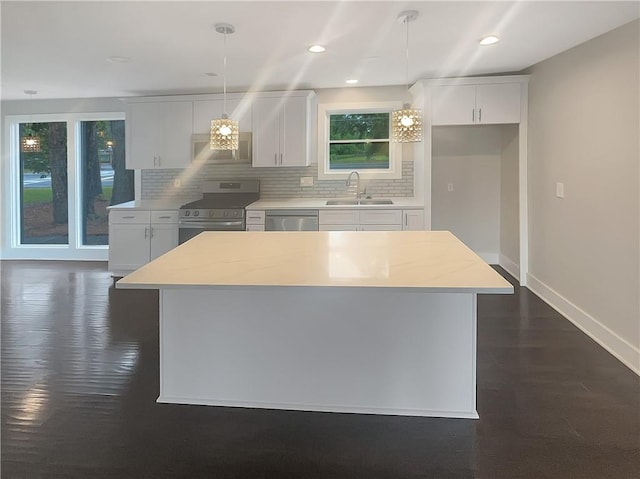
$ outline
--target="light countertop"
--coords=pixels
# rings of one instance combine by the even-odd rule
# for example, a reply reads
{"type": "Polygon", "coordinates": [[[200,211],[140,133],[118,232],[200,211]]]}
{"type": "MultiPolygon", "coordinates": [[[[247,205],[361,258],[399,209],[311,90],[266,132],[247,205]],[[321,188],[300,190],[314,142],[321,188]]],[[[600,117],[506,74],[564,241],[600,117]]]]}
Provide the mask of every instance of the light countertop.
{"type": "Polygon", "coordinates": [[[513,287],[452,234],[445,231],[400,231],[332,232],[204,232],[118,281],[117,288],[140,289],[153,289],[195,287],[256,287],[273,286],[399,288],[410,290],[440,292],[513,293],[513,287]]]}
{"type": "Polygon", "coordinates": [[[376,205],[326,205],[327,201],[344,199],[353,200],[353,196],[346,198],[295,198],[273,199],[262,199],[257,201],[246,207],[247,210],[289,209],[342,209],[347,208],[351,209],[355,208],[360,209],[409,209],[424,208],[424,203],[422,199],[408,197],[390,198],[383,198],[392,200],[394,204],[376,205]]]}
{"type": "Polygon", "coordinates": [[[181,205],[186,203],[187,201],[182,200],[182,201],[174,199],[172,200],[134,200],[107,207],[108,210],[115,209],[140,210],[176,210],[180,209],[181,205]]]}
{"type": "MultiPolygon", "coordinates": [[[[263,199],[255,202],[246,207],[247,210],[293,209],[351,209],[355,208],[360,209],[416,209],[423,208],[424,204],[422,199],[414,198],[384,198],[393,200],[392,205],[327,205],[326,202],[331,200],[348,199],[354,199],[350,198],[296,198],[274,199],[263,199]]],[[[109,209],[152,210],[177,210],[188,201],[184,200],[172,199],[164,200],[156,199],[154,200],[139,200],[131,201],[107,207],[109,209]]]]}

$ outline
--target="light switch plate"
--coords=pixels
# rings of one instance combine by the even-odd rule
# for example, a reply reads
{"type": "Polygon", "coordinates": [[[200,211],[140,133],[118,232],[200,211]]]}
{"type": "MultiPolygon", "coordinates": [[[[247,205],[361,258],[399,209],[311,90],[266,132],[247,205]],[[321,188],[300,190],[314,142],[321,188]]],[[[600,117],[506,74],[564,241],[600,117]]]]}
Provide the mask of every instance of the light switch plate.
{"type": "Polygon", "coordinates": [[[300,186],[313,186],[313,177],[301,177],[300,180],[300,186]]]}
{"type": "Polygon", "coordinates": [[[179,178],[175,178],[173,182],[173,186],[177,188],[181,187],[181,179],[179,178]]]}
{"type": "Polygon", "coordinates": [[[556,197],[559,198],[564,198],[565,196],[564,188],[564,184],[560,182],[557,182],[556,185],[556,197]]]}
{"type": "Polygon", "coordinates": [[[453,183],[448,183],[447,186],[447,190],[448,192],[452,192],[454,188],[453,187],[453,183]]]}

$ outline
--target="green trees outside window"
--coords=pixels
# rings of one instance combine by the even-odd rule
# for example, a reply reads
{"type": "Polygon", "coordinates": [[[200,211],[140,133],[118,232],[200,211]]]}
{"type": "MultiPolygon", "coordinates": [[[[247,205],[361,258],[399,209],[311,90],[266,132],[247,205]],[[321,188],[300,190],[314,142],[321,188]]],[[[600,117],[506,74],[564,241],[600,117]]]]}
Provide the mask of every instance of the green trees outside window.
{"type": "Polygon", "coordinates": [[[348,113],[346,114],[331,114],[329,120],[329,170],[335,170],[346,169],[350,170],[363,169],[389,169],[390,122],[388,113],[348,113]]]}

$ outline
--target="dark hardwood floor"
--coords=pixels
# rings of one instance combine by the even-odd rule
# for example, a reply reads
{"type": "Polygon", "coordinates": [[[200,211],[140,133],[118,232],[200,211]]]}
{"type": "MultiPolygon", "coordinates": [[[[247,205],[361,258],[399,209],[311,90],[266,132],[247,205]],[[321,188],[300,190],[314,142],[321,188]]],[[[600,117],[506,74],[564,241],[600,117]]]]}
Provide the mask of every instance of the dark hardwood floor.
{"type": "Polygon", "coordinates": [[[512,479],[523,478],[638,479],[640,475],[640,379],[525,288],[516,287],[516,294],[478,297],[478,408],[481,420],[467,420],[302,412],[157,404],[158,366],[157,291],[115,290],[103,263],[2,261],[1,266],[2,478],[351,478],[461,478],[512,479]]]}

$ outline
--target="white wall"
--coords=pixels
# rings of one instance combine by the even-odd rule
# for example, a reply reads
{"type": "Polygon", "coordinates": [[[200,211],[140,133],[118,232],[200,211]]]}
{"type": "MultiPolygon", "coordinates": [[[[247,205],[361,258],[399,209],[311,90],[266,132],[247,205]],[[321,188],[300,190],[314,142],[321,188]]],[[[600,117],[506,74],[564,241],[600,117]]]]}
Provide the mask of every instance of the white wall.
{"type": "Polygon", "coordinates": [[[639,146],[640,142],[639,105],[640,66],[639,21],[635,21],[540,63],[532,68],[529,89],[529,136],[528,159],[530,255],[530,287],[635,371],[640,373],[640,321],[639,146]],[[565,199],[558,199],[555,194],[557,181],[565,184],[565,199]]]}
{"type": "Polygon", "coordinates": [[[501,126],[447,126],[432,128],[432,230],[449,230],[486,261],[493,264],[497,264],[500,248],[500,172],[502,141],[501,126]],[[448,185],[453,187],[453,191],[449,191],[448,185]]]}
{"type": "Polygon", "coordinates": [[[520,256],[519,247],[519,190],[518,186],[519,172],[519,134],[517,125],[505,125],[501,128],[502,138],[500,173],[500,264],[515,277],[519,277],[520,256]]]}

